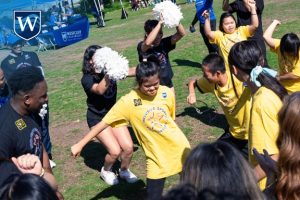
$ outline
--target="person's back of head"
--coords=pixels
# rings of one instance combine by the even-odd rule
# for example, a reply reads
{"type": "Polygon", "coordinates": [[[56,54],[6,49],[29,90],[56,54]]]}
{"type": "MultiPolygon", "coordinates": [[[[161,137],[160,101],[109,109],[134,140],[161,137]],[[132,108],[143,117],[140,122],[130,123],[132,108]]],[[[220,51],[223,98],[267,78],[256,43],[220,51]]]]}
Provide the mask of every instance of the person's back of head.
{"type": "Polygon", "coordinates": [[[54,191],[44,179],[36,175],[32,174],[24,174],[20,175],[17,175],[10,178],[6,183],[0,190],[0,199],[3,200],[54,200],[58,200],[58,197],[57,197],[55,192],[54,191]]]}
{"type": "Polygon", "coordinates": [[[279,157],[278,162],[279,176],[277,185],[276,190],[277,196],[279,200],[287,199],[291,200],[300,199],[300,156],[299,158],[300,150],[300,92],[295,92],[286,98],[282,107],[278,115],[278,120],[280,128],[279,135],[277,140],[277,144],[279,149],[279,157]]]}
{"type": "Polygon", "coordinates": [[[201,144],[194,148],[189,155],[184,164],[183,170],[179,181],[184,184],[190,184],[195,186],[199,192],[208,189],[217,195],[225,194],[228,195],[232,195],[236,198],[245,199],[262,199],[262,194],[256,184],[255,178],[251,168],[247,162],[240,153],[228,144],[221,142],[216,142],[209,144],[201,144]]]}
{"type": "Polygon", "coordinates": [[[39,83],[43,81],[44,81],[44,77],[42,73],[40,68],[29,66],[27,67],[18,68],[12,75],[8,80],[8,84],[12,93],[12,96],[16,95],[19,92],[27,92],[31,90],[39,83]]]}
{"type": "MultiPolygon", "coordinates": [[[[233,45],[229,52],[228,61],[231,69],[233,72],[233,66],[247,74],[250,78],[253,71],[256,71],[256,68],[260,67],[261,69],[264,64],[264,60],[262,52],[257,43],[257,42],[249,40],[239,42],[233,45]]],[[[282,101],[287,94],[287,91],[280,83],[277,79],[270,74],[263,70],[257,76],[256,80],[263,86],[271,90],[272,90],[282,101]]]]}

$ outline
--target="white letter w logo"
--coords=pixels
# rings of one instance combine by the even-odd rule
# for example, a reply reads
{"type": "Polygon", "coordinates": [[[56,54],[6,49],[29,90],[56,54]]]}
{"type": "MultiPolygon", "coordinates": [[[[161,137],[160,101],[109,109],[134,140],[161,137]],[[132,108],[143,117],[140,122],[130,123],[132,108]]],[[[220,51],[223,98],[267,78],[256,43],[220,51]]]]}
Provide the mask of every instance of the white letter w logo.
{"type": "Polygon", "coordinates": [[[21,17],[17,17],[20,27],[20,28],[22,32],[24,31],[27,24],[28,24],[29,27],[32,32],[34,29],[34,27],[37,21],[38,17],[35,17],[35,19],[33,24],[33,26],[29,17],[26,17],[25,25],[24,23],[23,25],[22,19],[21,17]]]}
{"type": "Polygon", "coordinates": [[[29,40],[35,37],[40,33],[41,29],[41,23],[42,25],[41,18],[41,11],[28,11],[22,10],[16,11],[15,9],[14,14],[14,31],[16,35],[25,40],[29,40]]]}

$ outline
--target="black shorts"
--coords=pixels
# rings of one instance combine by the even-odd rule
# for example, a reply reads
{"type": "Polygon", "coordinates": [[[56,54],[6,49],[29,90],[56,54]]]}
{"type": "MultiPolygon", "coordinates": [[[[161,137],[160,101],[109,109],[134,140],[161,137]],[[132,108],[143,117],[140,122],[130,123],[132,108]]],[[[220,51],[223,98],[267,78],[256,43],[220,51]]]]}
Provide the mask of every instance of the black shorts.
{"type": "Polygon", "coordinates": [[[226,142],[227,143],[234,147],[242,154],[244,158],[248,160],[248,140],[244,140],[238,139],[232,136],[231,133],[230,133],[226,131],[225,133],[218,138],[218,141],[226,142]]]}
{"type": "Polygon", "coordinates": [[[161,68],[159,73],[160,79],[160,85],[166,86],[170,88],[174,87],[173,86],[173,84],[172,80],[173,74],[172,69],[170,69],[167,67],[163,68],[161,68]]]}
{"type": "Polygon", "coordinates": [[[93,112],[92,111],[88,109],[87,112],[86,116],[87,120],[88,127],[90,128],[94,126],[102,120],[106,114],[107,113],[102,113],[100,114],[93,112]]]}

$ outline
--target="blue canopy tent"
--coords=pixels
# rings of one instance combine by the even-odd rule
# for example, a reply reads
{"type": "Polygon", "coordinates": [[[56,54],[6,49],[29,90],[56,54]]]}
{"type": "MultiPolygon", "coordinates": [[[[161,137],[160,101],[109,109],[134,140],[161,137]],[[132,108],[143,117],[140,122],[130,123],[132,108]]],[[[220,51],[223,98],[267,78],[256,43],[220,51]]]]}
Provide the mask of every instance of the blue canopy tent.
{"type": "MultiPolygon", "coordinates": [[[[9,45],[13,43],[19,39],[13,32],[13,10],[43,10],[45,11],[53,5],[62,5],[62,0],[8,0],[4,2],[4,0],[0,0],[1,4],[0,9],[0,46],[9,45]]],[[[72,18],[71,23],[64,23],[63,26],[52,29],[52,27],[48,27],[47,30],[42,31],[37,37],[44,38],[51,38],[52,41],[56,46],[61,47],[67,46],[82,40],[88,37],[89,29],[89,22],[87,16],[73,15],[72,18]]],[[[38,44],[38,40],[34,39],[34,40],[28,42],[32,45],[38,44]]],[[[43,27],[47,27],[49,23],[42,20],[43,27]]],[[[70,2],[73,4],[73,1],[70,2]]]]}

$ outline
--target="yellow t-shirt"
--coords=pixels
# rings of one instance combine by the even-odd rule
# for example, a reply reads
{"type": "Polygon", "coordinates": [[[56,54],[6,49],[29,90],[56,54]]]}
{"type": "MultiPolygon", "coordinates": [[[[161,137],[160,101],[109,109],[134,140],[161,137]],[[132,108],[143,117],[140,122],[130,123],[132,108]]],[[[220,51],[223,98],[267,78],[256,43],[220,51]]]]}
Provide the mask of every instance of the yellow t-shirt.
{"type": "Polygon", "coordinates": [[[168,87],[160,86],[155,97],[150,97],[143,94],[138,90],[133,90],[129,93],[121,98],[111,109],[103,119],[104,122],[114,127],[126,126],[130,123],[140,144],[145,152],[147,165],[147,178],[154,179],[158,179],[170,176],[178,173],[182,171],[182,167],[186,157],[190,150],[190,145],[186,137],[174,121],[175,117],[175,99],[174,94],[168,87]]]}
{"type": "Polygon", "coordinates": [[[233,82],[228,72],[227,78],[228,77],[226,85],[223,87],[221,87],[216,84],[210,83],[203,77],[197,81],[197,85],[203,93],[213,93],[216,97],[224,112],[226,118],[230,127],[229,130],[233,137],[243,140],[248,140],[248,133],[250,120],[251,98],[251,92],[249,88],[244,86],[242,82],[241,82],[233,75],[233,82]],[[236,90],[239,97],[236,96],[233,86],[234,83],[236,90]]]}
{"type": "MultiPolygon", "coordinates": [[[[278,154],[279,150],[277,147],[276,142],[279,132],[278,113],[282,106],[282,102],[280,98],[271,90],[264,87],[260,87],[254,95],[253,98],[253,103],[251,113],[251,117],[249,137],[249,161],[253,167],[257,165],[257,162],[252,151],[255,147],[259,153],[263,153],[263,149],[266,149],[270,155],[278,154]]],[[[259,184],[260,188],[264,189],[266,185],[264,178],[259,184]]]]}
{"type": "MultiPolygon", "coordinates": [[[[287,73],[291,73],[299,77],[300,77],[300,50],[299,53],[299,57],[298,61],[293,58],[289,56],[288,55],[286,60],[285,60],[282,55],[280,51],[280,39],[274,39],[275,44],[275,48],[270,50],[276,53],[278,57],[279,71],[279,75],[282,75],[287,73]]],[[[286,88],[289,94],[294,93],[292,92],[300,91],[300,79],[296,80],[286,80],[280,81],[282,85],[286,88]]]]}
{"type": "Polygon", "coordinates": [[[228,58],[229,52],[231,48],[234,44],[239,42],[242,41],[247,40],[247,38],[252,36],[250,32],[249,31],[249,26],[241,26],[237,28],[235,32],[231,34],[227,34],[219,30],[215,31],[214,32],[215,39],[214,40],[210,40],[210,43],[216,44],[218,46],[219,50],[219,55],[223,57],[225,63],[226,69],[226,71],[229,71],[228,58]]]}

